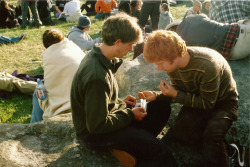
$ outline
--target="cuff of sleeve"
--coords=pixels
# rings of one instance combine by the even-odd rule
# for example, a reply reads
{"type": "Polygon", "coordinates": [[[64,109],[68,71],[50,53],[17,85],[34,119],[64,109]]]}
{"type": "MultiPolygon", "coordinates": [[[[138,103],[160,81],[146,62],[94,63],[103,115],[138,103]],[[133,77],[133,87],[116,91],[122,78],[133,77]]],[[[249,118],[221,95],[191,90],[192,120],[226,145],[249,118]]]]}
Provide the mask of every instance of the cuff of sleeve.
{"type": "Polygon", "coordinates": [[[181,91],[178,90],[177,92],[177,96],[174,98],[172,98],[172,102],[177,103],[182,103],[184,101],[185,97],[185,93],[181,91]]]}
{"type": "Polygon", "coordinates": [[[166,96],[163,94],[159,92],[154,92],[156,95],[156,100],[159,101],[172,101],[172,97],[166,96]]]}
{"type": "Polygon", "coordinates": [[[132,121],[133,120],[135,119],[134,112],[133,114],[132,109],[127,108],[127,110],[128,114],[132,121]]]}

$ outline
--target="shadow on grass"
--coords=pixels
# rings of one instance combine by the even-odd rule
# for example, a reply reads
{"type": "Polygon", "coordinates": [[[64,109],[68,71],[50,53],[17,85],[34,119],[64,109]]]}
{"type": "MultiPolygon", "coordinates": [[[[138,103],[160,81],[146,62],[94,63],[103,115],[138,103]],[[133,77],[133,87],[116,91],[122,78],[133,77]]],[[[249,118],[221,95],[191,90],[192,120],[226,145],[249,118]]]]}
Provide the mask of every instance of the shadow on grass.
{"type": "Polygon", "coordinates": [[[43,70],[42,66],[39,67],[35,69],[33,69],[29,71],[27,71],[27,74],[32,75],[43,75],[44,73],[44,68],[43,70]]]}
{"type": "Polygon", "coordinates": [[[13,93],[15,92],[11,93],[8,99],[0,100],[0,107],[1,113],[0,117],[1,119],[1,123],[29,123],[32,109],[32,96],[26,95],[19,93],[13,93]]]}

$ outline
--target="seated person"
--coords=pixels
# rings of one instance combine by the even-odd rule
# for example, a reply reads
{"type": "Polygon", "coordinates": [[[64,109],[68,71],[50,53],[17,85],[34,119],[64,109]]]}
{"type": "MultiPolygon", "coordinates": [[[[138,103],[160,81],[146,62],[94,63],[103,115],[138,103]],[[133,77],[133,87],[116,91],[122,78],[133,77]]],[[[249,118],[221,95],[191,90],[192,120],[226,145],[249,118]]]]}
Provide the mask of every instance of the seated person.
{"type": "Polygon", "coordinates": [[[159,29],[165,29],[167,25],[173,21],[173,17],[171,13],[169,8],[169,4],[165,3],[162,3],[160,6],[160,10],[161,14],[160,12],[159,25],[159,29]]]}
{"type": "Polygon", "coordinates": [[[56,11],[55,15],[58,20],[59,18],[59,17],[62,13],[64,9],[65,4],[70,1],[68,0],[56,0],[56,8],[55,6],[56,11]]]}
{"type": "Polygon", "coordinates": [[[130,14],[130,1],[126,0],[120,0],[118,7],[119,11],[122,11],[128,14],[130,14]]]}
{"type": "Polygon", "coordinates": [[[51,0],[38,0],[37,3],[37,8],[39,16],[40,19],[43,25],[55,25],[55,22],[52,21],[51,15],[51,11],[52,5],[50,1],[51,0]]]}
{"type": "Polygon", "coordinates": [[[202,13],[206,15],[209,16],[209,11],[210,1],[212,0],[205,0],[202,4],[201,14],[202,13]]]}
{"type": "Polygon", "coordinates": [[[69,1],[69,2],[65,4],[64,9],[64,10],[59,18],[59,20],[61,16],[62,17],[66,16],[66,21],[69,22],[77,22],[80,16],[82,16],[80,8],[80,1],[78,0],[73,0],[69,1]]]}
{"type": "Polygon", "coordinates": [[[193,7],[192,7],[187,10],[183,19],[184,19],[189,16],[191,16],[189,15],[199,14],[202,8],[202,3],[198,0],[194,0],[193,5],[193,7]]]}
{"type": "Polygon", "coordinates": [[[121,12],[111,16],[104,21],[102,29],[102,35],[103,43],[98,47],[94,47],[86,56],[80,65],[72,82],[71,96],[72,116],[73,121],[77,136],[78,141],[82,142],[88,147],[92,149],[118,149],[125,154],[116,155],[124,160],[124,162],[135,162],[128,153],[136,157],[139,166],[161,167],[166,166],[176,167],[177,163],[165,143],[158,139],[157,136],[164,126],[170,115],[171,110],[168,103],[159,101],[155,101],[147,104],[147,109],[142,107],[134,107],[136,103],[136,98],[132,96],[128,96],[122,100],[118,95],[118,86],[114,74],[122,63],[121,58],[125,56],[128,52],[133,50],[133,44],[142,39],[142,31],[138,24],[136,19],[121,12]]]}
{"type": "Polygon", "coordinates": [[[84,9],[86,11],[86,15],[88,16],[92,16],[96,15],[95,9],[95,5],[97,0],[87,0],[86,3],[81,6],[81,11],[82,13],[84,9]],[[90,8],[89,6],[90,4],[90,8]]]}
{"type": "Polygon", "coordinates": [[[209,18],[218,22],[225,23],[232,23],[240,21],[238,20],[243,20],[250,19],[250,1],[248,0],[225,0],[221,1],[215,0],[211,0],[209,12],[209,18]]]}
{"type": "Polygon", "coordinates": [[[206,15],[202,14],[200,15],[195,15],[188,17],[181,22],[177,27],[176,32],[186,41],[187,45],[192,46],[202,46],[211,48],[216,50],[222,54],[226,58],[230,60],[235,60],[244,58],[250,55],[250,48],[248,44],[250,43],[250,33],[248,33],[250,30],[250,20],[242,21],[238,23],[230,24],[217,23],[216,21],[210,20],[206,15]]]}
{"type": "Polygon", "coordinates": [[[19,36],[15,37],[1,36],[0,37],[0,45],[5,44],[14,43],[19,42],[26,38],[27,34],[28,33],[24,33],[19,36]]]}
{"type": "Polygon", "coordinates": [[[82,16],[80,17],[79,18],[78,25],[76,27],[72,27],[69,32],[67,37],[68,37],[69,40],[71,40],[81,48],[82,50],[87,51],[93,48],[93,47],[96,43],[100,43],[101,42],[101,38],[97,38],[93,40],[89,35],[87,32],[90,28],[91,26],[91,22],[88,16],[82,16]]]}
{"type": "Polygon", "coordinates": [[[142,5],[141,0],[132,0],[130,5],[131,7],[131,14],[132,16],[137,18],[139,21],[141,11],[141,7],[142,5]]]}
{"type": "Polygon", "coordinates": [[[33,95],[33,107],[31,117],[31,123],[40,121],[59,114],[69,112],[71,111],[70,98],[70,90],[73,77],[80,63],[85,55],[80,48],[71,41],[64,37],[60,31],[56,29],[49,29],[44,32],[43,37],[43,44],[46,49],[42,54],[44,73],[44,84],[46,88],[48,96],[47,99],[43,100],[38,99],[36,93],[36,89],[33,95]]]}
{"type": "Polygon", "coordinates": [[[95,19],[102,20],[111,15],[110,12],[111,14],[111,9],[115,7],[117,7],[117,5],[115,1],[113,0],[97,0],[95,7],[95,10],[97,14],[96,13],[95,19]]]}
{"type": "Polygon", "coordinates": [[[16,19],[15,18],[14,10],[10,8],[6,0],[1,0],[0,3],[0,28],[12,28],[18,25],[18,20],[16,19]]]}

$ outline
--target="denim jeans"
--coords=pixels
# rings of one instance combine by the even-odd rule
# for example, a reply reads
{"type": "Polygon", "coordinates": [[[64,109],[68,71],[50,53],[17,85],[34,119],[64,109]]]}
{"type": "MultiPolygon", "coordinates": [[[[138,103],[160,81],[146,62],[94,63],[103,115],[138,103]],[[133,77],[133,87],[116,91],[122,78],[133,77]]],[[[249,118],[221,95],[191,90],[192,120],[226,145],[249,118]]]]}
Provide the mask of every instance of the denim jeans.
{"type": "Polygon", "coordinates": [[[124,128],[111,133],[103,134],[93,134],[88,136],[85,140],[86,145],[94,149],[107,149],[111,148],[123,150],[127,152],[136,157],[138,163],[143,167],[163,167],[167,166],[169,167],[178,166],[173,156],[167,147],[166,143],[156,138],[163,128],[168,120],[171,112],[170,102],[162,101],[154,101],[147,104],[147,116],[141,121],[136,121],[132,122],[130,126],[124,128]]]}
{"type": "Polygon", "coordinates": [[[177,118],[173,129],[173,133],[176,139],[186,144],[190,144],[201,145],[203,149],[203,154],[205,161],[202,166],[215,167],[230,167],[228,155],[229,148],[228,144],[225,139],[225,135],[231,126],[233,121],[237,119],[238,113],[238,103],[235,101],[226,101],[215,105],[215,108],[211,111],[196,110],[188,107],[183,107],[179,113],[177,118]]]}
{"type": "Polygon", "coordinates": [[[10,43],[14,43],[19,41],[20,40],[19,37],[14,37],[0,36],[0,45],[10,43]]]}
{"type": "Polygon", "coordinates": [[[108,13],[100,12],[101,13],[97,13],[95,16],[95,19],[102,20],[110,16],[112,14],[108,13]]]}
{"type": "Polygon", "coordinates": [[[30,6],[30,8],[32,13],[32,17],[34,20],[34,25],[38,27],[40,24],[40,22],[37,9],[37,1],[28,1],[22,0],[21,4],[22,12],[22,27],[26,27],[27,23],[27,17],[29,9],[30,6]]]}
{"type": "Polygon", "coordinates": [[[42,115],[43,117],[43,111],[40,107],[39,102],[38,104],[38,99],[36,95],[36,91],[35,89],[33,96],[32,104],[33,104],[32,112],[31,117],[30,123],[33,123],[38,122],[43,120],[42,115]]]}

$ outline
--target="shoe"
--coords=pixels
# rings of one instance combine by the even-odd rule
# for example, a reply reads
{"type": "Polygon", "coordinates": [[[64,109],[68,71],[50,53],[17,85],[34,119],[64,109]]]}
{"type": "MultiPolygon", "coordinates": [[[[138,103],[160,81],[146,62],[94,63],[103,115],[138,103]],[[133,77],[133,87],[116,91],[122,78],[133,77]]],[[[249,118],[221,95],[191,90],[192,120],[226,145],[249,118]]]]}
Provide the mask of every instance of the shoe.
{"type": "Polygon", "coordinates": [[[125,167],[134,167],[136,164],[136,160],[133,156],[126,152],[121,150],[114,149],[110,149],[111,154],[125,167]]]}
{"type": "Polygon", "coordinates": [[[244,163],[245,151],[245,147],[242,148],[242,150],[241,152],[236,144],[230,144],[230,145],[233,149],[234,150],[233,154],[229,157],[230,162],[232,167],[244,167],[244,163]]]}
{"type": "Polygon", "coordinates": [[[24,33],[19,36],[19,41],[21,41],[26,38],[27,34],[27,32],[24,33]]]}

